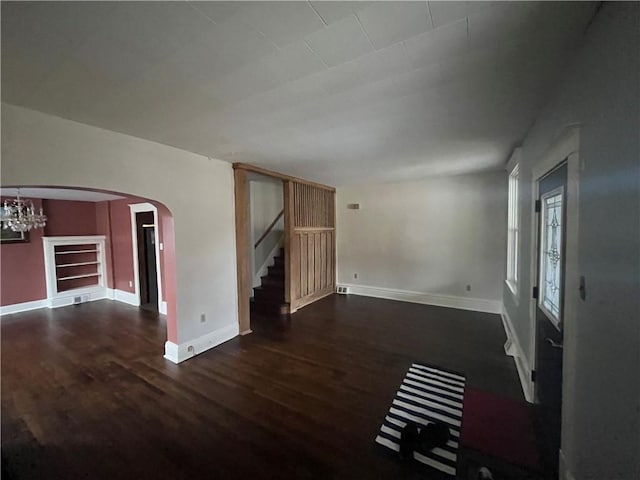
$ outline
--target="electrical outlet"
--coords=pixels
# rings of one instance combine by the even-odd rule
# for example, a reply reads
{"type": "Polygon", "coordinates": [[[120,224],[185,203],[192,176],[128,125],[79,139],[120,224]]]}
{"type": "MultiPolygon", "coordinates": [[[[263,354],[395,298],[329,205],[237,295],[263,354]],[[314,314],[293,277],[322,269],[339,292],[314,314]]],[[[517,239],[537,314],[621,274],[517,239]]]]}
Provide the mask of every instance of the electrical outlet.
{"type": "Polygon", "coordinates": [[[162,251],[164,250],[163,242],[160,242],[159,245],[159,250],[162,251]]]}
{"type": "Polygon", "coordinates": [[[206,321],[206,317],[205,313],[202,313],[200,316],[200,321],[201,323],[205,323],[206,321]]]}
{"type": "Polygon", "coordinates": [[[129,281],[129,287],[131,287],[132,289],[133,285],[133,281],[129,281]]]}
{"type": "Polygon", "coordinates": [[[469,292],[471,291],[471,285],[469,284],[467,285],[466,286],[466,291],[469,292]]]}
{"type": "Polygon", "coordinates": [[[354,279],[357,279],[358,278],[358,274],[356,273],[354,273],[353,277],[354,275],[354,279]]]}

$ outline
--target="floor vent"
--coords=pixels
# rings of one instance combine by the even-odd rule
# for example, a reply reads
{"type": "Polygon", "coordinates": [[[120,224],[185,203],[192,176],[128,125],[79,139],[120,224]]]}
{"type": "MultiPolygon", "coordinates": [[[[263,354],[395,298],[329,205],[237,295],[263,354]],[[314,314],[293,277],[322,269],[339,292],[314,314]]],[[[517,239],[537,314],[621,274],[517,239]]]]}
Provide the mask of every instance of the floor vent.
{"type": "Polygon", "coordinates": [[[73,304],[78,304],[82,303],[82,297],[80,296],[75,296],[73,300],[73,304]]]}
{"type": "Polygon", "coordinates": [[[337,286],[337,293],[340,294],[348,294],[348,288],[345,286],[337,286]]]}

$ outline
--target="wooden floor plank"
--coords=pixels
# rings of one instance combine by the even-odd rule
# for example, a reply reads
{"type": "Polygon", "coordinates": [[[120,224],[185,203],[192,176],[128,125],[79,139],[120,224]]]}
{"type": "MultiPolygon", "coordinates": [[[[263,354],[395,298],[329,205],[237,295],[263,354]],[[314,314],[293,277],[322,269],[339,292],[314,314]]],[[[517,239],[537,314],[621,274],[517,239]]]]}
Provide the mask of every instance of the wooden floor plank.
{"type": "Polygon", "coordinates": [[[37,310],[3,317],[1,325],[2,387],[1,402],[3,479],[148,478],[158,479],[203,478],[424,478],[375,449],[374,438],[409,364],[418,361],[465,373],[469,385],[514,398],[522,398],[514,362],[503,354],[504,334],[499,316],[361,297],[333,295],[302,309],[288,319],[252,318],[253,335],[236,338],[177,366],[161,357],[167,329],[162,316],[107,300],[52,310],[37,310]]]}

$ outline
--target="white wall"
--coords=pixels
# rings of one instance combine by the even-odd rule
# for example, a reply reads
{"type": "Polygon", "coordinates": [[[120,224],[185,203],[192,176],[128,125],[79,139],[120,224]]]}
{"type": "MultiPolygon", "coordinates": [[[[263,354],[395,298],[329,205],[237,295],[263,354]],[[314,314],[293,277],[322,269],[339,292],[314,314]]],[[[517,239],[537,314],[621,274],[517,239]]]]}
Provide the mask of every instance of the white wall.
{"type": "MultiPolygon", "coordinates": [[[[571,335],[565,334],[563,421],[562,448],[568,469],[576,479],[640,479],[640,112],[640,37],[640,3],[620,4],[606,3],[587,32],[584,44],[558,81],[555,93],[526,137],[522,148],[520,202],[522,233],[520,263],[522,296],[517,304],[506,285],[504,289],[504,303],[527,359],[532,358],[529,346],[532,333],[529,320],[532,204],[531,193],[533,168],[560,133],[569,125],[580,125],[579,229],[578,270],[567,275],[586,276],[587,293],[586,301],[578,300],[577,318],[571,335]]],[[[577,297],[578,291],[565,293],[577,297]]]]}
{"type": "Polygon", "coordinates": [[[283,181],[268,177],[254,175],[250,181],[250,203],[251,225],[252,265],[253,286],[260,286],[260,270],[263,265],[270,260],[269,255],[282,239],[284,231],[284,216],[282,216],[271,232],[263,240],[257,249],[253,250],[253,246],[264,233],[276,217],[282,210],[284,205],[283,190],[283,181]]]}
{"type": "MultiPolygon", "coordinates": [[[[227,338],[238,332],[233,183],[232,168],[230,164],[152,142],[70,121],[2,103],[2,185],[33,185],[86,187],[128,193],[159,201],[169,208],[174,216],[177,294],[177,343],[186,347],[188,342],[203,336],[208,338],[221,330],[227,338]],[[204,312],[207,320],[201,324],[200,317],[204,312]]],[[[204,348],[195,346],[196,353],[204,348]]]]}
{"type": "Polygon", "coordinates": [[[479,174],[432,178],[413,182],[342,187],[337,189],[338,283],[404,291],[415,300],[429,302],[441,298],[445,304],[448,297],[467,299],[480,299],[498,303],[501,299],[505,265],[507,177],[505,171],[479,174]],[[349,203],[360,203],[360,210],[346,209],[349,203]],[[471,291],[466,291],[466,285],[471,285],[471,291]]]}

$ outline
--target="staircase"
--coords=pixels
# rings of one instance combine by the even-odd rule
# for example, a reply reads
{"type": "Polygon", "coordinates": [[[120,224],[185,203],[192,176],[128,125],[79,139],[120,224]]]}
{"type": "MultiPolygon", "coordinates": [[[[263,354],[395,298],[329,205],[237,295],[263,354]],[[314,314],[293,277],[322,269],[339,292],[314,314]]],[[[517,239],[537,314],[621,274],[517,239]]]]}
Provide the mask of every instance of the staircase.
{"type": "Polygon", "coordinates": [[[278,255],[274,259],[274,265],[268,267],[268,274],[261,277],[261,286],[253,289],[254,295],[251,301],[251,313],[256,313],[266,315],[282,315],[288,313],[288,306],[285,302],[284,295],[284,280],[285,276],[284,255],[284,248],[280,248],[278,255]]]}

